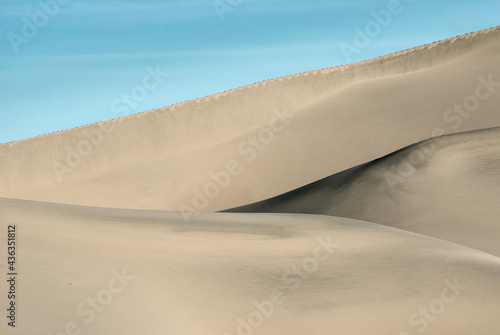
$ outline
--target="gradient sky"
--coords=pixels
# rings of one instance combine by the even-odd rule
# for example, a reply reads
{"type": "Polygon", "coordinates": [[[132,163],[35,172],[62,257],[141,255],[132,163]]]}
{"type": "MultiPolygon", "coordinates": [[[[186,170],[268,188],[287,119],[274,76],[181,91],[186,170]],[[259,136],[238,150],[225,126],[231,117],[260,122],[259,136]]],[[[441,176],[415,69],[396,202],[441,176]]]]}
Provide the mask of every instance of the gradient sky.
{"type": "Polygon", "coordinates": [[[343,43],[353,45],[357,27],[362,31],[374,19],[371,12],[385,10],[391,1],[329,0],[149,0],[134,1],[70,0],[0,0],[0,143],[12,141],[169,105],[271,78],[363,60],[450,37],[499,25],[500,0],[445,0],[402,0],[399,14],[391,14],[390,23],[384,27],[350,58],[346,57],[339,46],[343,43]],[[155,89],[147,90],[147,95],[134,106],[123,108],[121,97],[142,84],[149,68],[158,68],[169,74],[155,89]],[[35,33],[24,27],[35,21],[40,25],[35,33]],[[39,3],[46,3],[51,13],[46,15],[39,3]],[[116,108],[119,100],[121,108],[116,108]]]}

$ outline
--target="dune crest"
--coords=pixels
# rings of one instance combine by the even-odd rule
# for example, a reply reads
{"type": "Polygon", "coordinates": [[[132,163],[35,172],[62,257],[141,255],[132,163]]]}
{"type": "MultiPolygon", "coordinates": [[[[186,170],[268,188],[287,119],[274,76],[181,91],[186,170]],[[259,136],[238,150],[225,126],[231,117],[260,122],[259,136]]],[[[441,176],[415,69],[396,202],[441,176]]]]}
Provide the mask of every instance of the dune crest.
{"type": "Polygon", "coordinates": [[[175,105],[29,139],[0,145],[0,243],[12,256],[0,263],[0,271],[10,276],[1,282],[0,290],[11,293],[7,318],[18,317],[16,329],[8,325],[9,334],[71,334],[272,335],[338,334],[408,335],[420,333],[431,335],[500,335],[500,264],[498,191],[500,184],[500,29],[496,27],[357,63],[273,79],[175,105]],[[235,207],[225,212],[204,213],[235,207]]]}
{"type": "Polygon", "coordinates": [[[500,182],[500,128],[491,129],[438,137],[416,144],[379,159],[336,174],[274,198],[229,210],[227,212],[294,213],[330,215],[368,221],[450,241],[475,248],[500,257],[500,224],[498,220],[500,211],[497,201],[500,182]]]}
{"type": "Polygon", "coordinates": [[[269,198],[338,172],[383,156],[415,142],[432,137],[437,126],[446,134],[500,126],[500,114],[493,112],[500,102],[497,84],[500,80],[499,40],[500,29],[492,28],[358,63],[270,80],[188,102],[48,135],[0,145],[0,195],[6,197],[106,207],[179,210],[184,206],[192,207],[196,189],[202,190],[211,181],[210,172],[216,173],[226,168],[228,163],[235,160],[240,171],[216,198],[198,210],[205,211],[220,210],[269,198]],[[456,112],[447,113],[454,105],[467,103],[467,97],[474,96],[478,85],[486,86],[479,90],[483,97],[489,92],[488,98],[480,100],[473,117],[456,121],[456,112]],[[279,115],[284,120],[285,128],[265,135],[272,138],[262,151],[252,148],[248,141],[258,136],[279,115]]]}

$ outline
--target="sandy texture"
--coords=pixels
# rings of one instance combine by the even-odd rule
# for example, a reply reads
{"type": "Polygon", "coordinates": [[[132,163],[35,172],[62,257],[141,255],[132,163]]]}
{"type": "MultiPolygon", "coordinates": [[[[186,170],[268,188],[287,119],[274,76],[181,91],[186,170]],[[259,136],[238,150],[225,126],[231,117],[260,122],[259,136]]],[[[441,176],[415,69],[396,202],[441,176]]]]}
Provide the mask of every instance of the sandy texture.
{"type": "Polygon", "coordinates": [[[446,134],[500,126],[500,114],[495,110],[500,103],[500,86],[479,90],[482,95],[491,94],[479,104],[477,110],[457,127],[456,114],[450,115],[451,123],[443,119],[447,110],[475,95],[480,77],[500,83],[500,29],[493,28],[356,64],[315,71],[258,83],[213,96],[114,120],[0,146],[0,195],[7,197],[104,207],[177,210],[184,204],[192,206],[196,188],[202,189],[211,181],[210,172],[225,170],[228,162],[236,160],[242,170],[219,195],[201,210],[220,210],[269,198],[333,174],[391,153],[413,143],[432,137],[436,127],[446,134]],[[263,129],[262,138],[255,146],[249,143],[263,129]],[[86,139],[93,134],[96,145],[86,139]],[[60,180],[55,165],[60,167],[60,180]],[[80,148],[83,154],[73,155],[80,148]],[[283,120],[277,118],[275,109],[283,120]]]}
{"type": "MultiPolygon", "coordinates": [[[[1,199],[0,203],[2,232],[9,222],[16,222],[21,241],[19,258],[21,278],[19,304],[23,306],[18,334],[46,334],[62,330],[68,322],[74,321],[84,334],[238,334],[239,317],[247,320],[252,313],[260,311],[253,302],[264,305],[268,315],[254,330],[256,334],[331,334],[332,330],[342,334],[399,334],[404,331],[415,333],[425,328],[427,334],[497,334],[500,330],[497,314],[500,297],[500,262],[497,257],[450,243],[370,223],[326,216],[292,215],[202,214],[186,225],[179,213],[103,209],[1,199]],[[87,298],[98,299],[114,277],[113,270],[121,274],[123,269],[126,277],[131,277],[122,291],[112,296],[110,305],[96,304],[104,310],[95,313],[91,323],[87,298]],[[281,290],[280,299],[273,305],[265,304],[276,294],[274,290],[281,290]],[[425,322],[427,313],[434,320],[425,322]]],[[[0,288],[5,291],[5,281],[0,288]]]]}
{"type": "Polygon", "coordinates": [[[358,63],[265,81],[181,104],[12,143],[0,145],[0,270],[8,278],[0,283],[1,303],[16,301],[16,328],[8,327],[5,310],[0,334],[81,335],[166,335],[417,335],[500,335],[500,225],[499,199],[500,173],[500,29],[492,28],[358,63]],[[6,250],[15,238],[15,269],[8,269],[6,250]],[[202,213],[231,208],[233,213],[202,213]],[[14,289],[17,298],[5,298],[14,289]]]}
{"type": "Polygon", "coordinates": [[[500,256],[500,208],[498,201],[500,186],[500,128],[492,129],[434,138],[409,147],[375,161],[355,167],[271,199],[230,210],[236,212],[289,213],[319,214],[346,217],[378,223],[458,243],[500,256]]]}

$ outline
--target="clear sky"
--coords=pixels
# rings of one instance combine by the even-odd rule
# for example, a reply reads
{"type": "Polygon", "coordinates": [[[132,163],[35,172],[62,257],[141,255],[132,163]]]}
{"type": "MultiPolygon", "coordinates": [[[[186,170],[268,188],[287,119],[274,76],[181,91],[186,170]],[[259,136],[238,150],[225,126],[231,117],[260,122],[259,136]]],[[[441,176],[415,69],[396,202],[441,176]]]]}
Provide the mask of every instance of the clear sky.
{"type": "Polygon", "coordinates": [[[90,0],[0,0],[0,143],[26,138],[181,102],[274,77],[359,61],[454,36],[499,25],[500,1],[496,0],[399,0],[341,0],[124,0],[120,1],[90,0]]]}

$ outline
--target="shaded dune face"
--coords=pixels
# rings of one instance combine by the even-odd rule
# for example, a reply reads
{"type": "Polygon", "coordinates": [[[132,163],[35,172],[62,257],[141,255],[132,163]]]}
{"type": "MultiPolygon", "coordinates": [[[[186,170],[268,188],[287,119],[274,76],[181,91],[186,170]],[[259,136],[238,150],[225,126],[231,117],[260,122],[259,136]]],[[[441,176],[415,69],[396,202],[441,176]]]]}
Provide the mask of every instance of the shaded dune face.
{"type": "Polygon", "coordinates": [[[500,187],[500,127],[491,129],[434,138],[414,145],[372,162],[355,167],[271,199],[229,210],[231,212],[295,213],[319,214],[346,217],[378,223],[458,243],[500,256],[500,208],[498,204],[498,194],[500,187]]]}
{"type": "Polygon", "coordinates": [[[495,111],[500,102],[500,29],[493,28],[355,64],[319,70],[262,82],[215,95],[164,108],[0,146],[0,195],[6,197],[104,207],[168,210],[180,210],[186,206],[202,211],[221,210],[269,198],[383,156],[419,141],[432,137],[437,127],[443,135],[500,126],[500,114],[495,111]],[[193,204],[197,189],[202,190],[213,181],[211,174],[228,170],[227,165],[234,162],[238,167],[229,184],[212,200],[197,209],[193,204]],[[455,104],[469,106],[473,111],[454,111],[455,104]]]}
{"type": "Polygon", "coordinates": [[[23,281],[23,317],[31,322],[19,323],[22,334],[45,334],[63,329],[69,321],[74,321],[84,333],[101,334],[238,334],[238,328],[258,324],[254,331],[259,334],[332,334],[332,329],[341,334],[414,334],[420,331],[438,335],[499,334],[500,325],[496,317],[500,295],[500,262],[497,257],[458,245],[391,228],[356,220],[323,216],[280,214],[242,214],[224,213],[200,214],[187,226],[179,213],[94,208],[5,199],[0,199],[0,225],[2,229],[15,222],[23,239],[19,257],[19,272],[26,278],[40,278],[23,281]],[[113,297],[113,303],[91,317],[86,299],[96,297],[116,275],[127,285],[113,297]]]}
{"type": "MultiPolygon", "coordinates": [[[[500,28],[492,28],[355,64],[273,79],[189,102],[17,142],[0,145],[0,246],[5,246],[8,226],[15,226],[18,239],[19,319],[16,334],[171,335],[329,335],[334,334],[371,335],[500,335],[500,245],[499,211],[500,161],[500,28]],[[225,174],[232,177],[200,207],[195,200],[215,178],[225,174]],[[264,129],[268,140],[254,144],[264,129]],[[227,212],[202,213],[230,208],[227,212]]],[[[2,280],[0,291],[8,292],[8,281],[2,280]]],[[[0,263],[0,272],[7,273],[6,261],[0,263]]]]}

